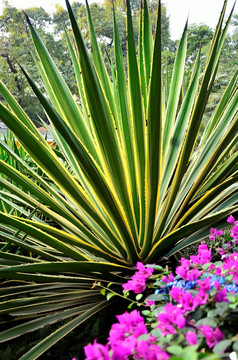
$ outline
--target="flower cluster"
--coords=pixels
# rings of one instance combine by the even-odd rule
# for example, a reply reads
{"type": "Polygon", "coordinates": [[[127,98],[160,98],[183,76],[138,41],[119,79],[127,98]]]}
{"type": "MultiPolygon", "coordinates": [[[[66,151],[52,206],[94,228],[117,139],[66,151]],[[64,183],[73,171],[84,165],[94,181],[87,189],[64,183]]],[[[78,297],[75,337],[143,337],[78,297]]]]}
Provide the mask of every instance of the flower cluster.
{"type": "MultiPolygon", "coordinates": [[[[146,306],[150,305],[150,310],[144,310],[141,315],[137,309],[117,316],[118,322],[112,325],[106,346],[95,342],[85,347],[86,360],[126,360],[130,359],[137,360],[168,360],[173,352],[170,345],[174,342],[182,349],[191,346],[198,350],[205,347],[208,351],[213,348],[227,336],[226,322],[230,327],[229,309],[234,310],[238,305],[238,258],[238,254],[232,245],[236,245],[238,237],[238,225],[233,216],[229,216],[227,222],[232,225],[229,241],[217,250],[221,257],[221,261],[212,264],[212,248],[206,244],[199,244],[197,255],[191,255],[189,259],[181,258],[180,264],[176,269],[174,274],[167,272],[165,276],[161,273],[152,277],[156,279],[154,286],[157,287],[155,293],[144,299],[142,305],[146,306]]],[[[141,294],[146,288],[146,281],[153,274],[154,268],[137,263],[135,273],[129,281],[123,285],[123,291],[132,291],[136,294],[141,294]]],[[[212,245],[217,246],[216,240],[224,235],[223,231],[211,228],[209,237],[212,245]]],[[[225,343],[223,351],[233,342],[225,343]]]]}
{"type": "Polygon", "coordinates": [[[142,263],[138,262],[135,268],[135,269],[139,270],[130,278],[132,279],[127,282],[128,283],[122,284],[124,291],[132,290],[134,293],[139,294],[145,291],[146,287],[146,280],[153,274],[154,270],[153,268],[144,266],[142,263]]]}
{"type": "Polygon", "coordinates": [[[130,313],[127,312],[122,315],[117,316],[118,323],[112,325],[109,335],[109,342],[105,345],[98,344],[95,340],[93,345],[90,344],[85,347],[85,353],[87,357],[87,360],[125,360],[134,355],[134,359],[155,360],[167,360],[170,356],[156,344],[156,338],[149,335],[143,318],[137,310],[135,310],[130,313]],[[147,340],[140,340],[140,335],[148,334],[147,340]]]}

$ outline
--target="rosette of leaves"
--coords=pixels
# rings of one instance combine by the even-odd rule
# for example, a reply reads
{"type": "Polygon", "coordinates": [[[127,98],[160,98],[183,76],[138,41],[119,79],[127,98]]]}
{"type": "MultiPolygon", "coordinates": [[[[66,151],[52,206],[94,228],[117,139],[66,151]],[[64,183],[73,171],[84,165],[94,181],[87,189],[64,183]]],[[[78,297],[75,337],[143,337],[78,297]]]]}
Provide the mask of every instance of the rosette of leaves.
{"type": "Polygon", "coordinates": [[[3,246],[0,252],[0,277],[6,280],[0,291],[0,312],[11,317],[8,328],[0,333],[0,343],[50,324],[56,324],[56,330],[25,354],[20,359],[36,359],[50,347],[94,314],[111,304],[100,295],[100,290],[92,286],[94,282],[112,283],[111,287],[123,283],[133,272],[133,267],[138,260],[144,263],[159,262],[162,257],[173,253],[208,234],[210,225],[216,223],[223,225],[222,219],[238,209],[237,200],[238,180],[237,153],[229,157],[230,150],[237,141],[238,133],[236,71],[198,142],[199,130],[216,75],[220,55],[231,16],[223,23],[227,1],[225,1],[212,41],[205,70],[201,74],[199,54],[195,62],[188,88],[184,92],[183,85],[187,39],[187,25],[184,30],[177,52],[169,88],[165,89],[163,81],[161,54],[161,6],[159,2],[156,33],[152,36],[146,0],[141,11],[138,53],[135,48],[130,4],[127,0],[127,64],[123,61],[115,14],[114,19],[114,51],[115,61],[109,70],[105,67],[94,30],[88,3],[87,10],[91,47],[90,51],[86,46],[68,0],[66,2],[74,39],[67,38],[78,86],[78,99],[71,94],[42,41],[26,15],[36,51],[33,55],[48,94],[43,94],[27,73],[22,69],[35,94],[43,107],[52,126],[51,133],[57,144],[57,149],[52,148],[2,83],[0,91],[9,106],[0,105],[0,119],[9,127],[37,167],[37,171],[9,148],[5,148],[18,165],[18,169],[1,160],[0,169],[8,179],[0,178],[0,184],[8,203],[22,211],[20,216],[0,212],[0,235],[3,246]],[[4,251],[6,244],[13,244],[15,251],[4,251]]]}

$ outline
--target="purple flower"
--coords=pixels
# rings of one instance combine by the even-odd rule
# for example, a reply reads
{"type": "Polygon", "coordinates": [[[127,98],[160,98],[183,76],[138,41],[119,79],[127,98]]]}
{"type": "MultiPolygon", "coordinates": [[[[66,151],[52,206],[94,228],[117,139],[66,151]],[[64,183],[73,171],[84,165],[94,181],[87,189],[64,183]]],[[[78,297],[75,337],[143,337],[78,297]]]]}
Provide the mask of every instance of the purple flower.
{"type": "Polygon", "coordinates": [[[173,282],[174,281],[174,277],[172,273],[171,273],[168,275],[163,277],[161,280],[162,281],[166,283],[173,282]]]}
{"type": "Polygon", "coordinates": [[[190,258],[191,262],[195,265],[199,264],[203,265],[207,263],[211,262],[212,257],[211,254],[211,249],[208,249],[207,245],[206,244],[202,244],[198,247],[198,251],[197,255],[191,255],[190,258]]]}
{"type": "Polygon", "coordinates": [[[128,283],[122,284],[124,291],[128,291],[132,290],[134,293],[138,294],[144,292],[146,288],[146,280],[153,274],[154,270],[154,269],[149,267],[147,268],[146,266],[139,262],[137,262],[137,264],[135,268],[138,270],[131,278],[132,279],[127,282],[128,283]]]}
{"type": "Polygon", "coordinates": [[[222,271],[221,268],[217,267],[215,267],[215,271],[214,274],[218,276],[221,276],[222,275],[222,271]]]}
{"type": "Polygon", "coordinates": [[[139,294],[145,291],[146,287],[146,285],[145,281],[138,278],[134,276],[133,276],[131,280],[124,284],[122,284],[124,291],[130,291],[130,290],[134,292],[135,294],[139,294]]]}
{"type": "Polygon", "coordinates": [[[211,227],[210,232],[211,236],[210,234],[209,238],[212,242],[213,241],[214,241],[216,237],[223,235],[224,235],[223,231],[221,230],[217,230],[216,228],[212,228],[211,227]]]}
{"type": "Polygon", "coordinates": [[[238,225],[236,225],[231,229],[230,236],[236,240],[238,239],[238,225]]]}
{"type": "Polygon", "coordinates": [[[197,338],[196,333],[192,331],[188,331],[186,334],[186,341],[187,341],[189,345],[196,345],[197,343],[197,338]]]}
{"type": "Polygon", "coordinates": [[[207,278],[206,278],[203,280],[199,280],[197,281],[200,288],[202,290],[205,292],[208,292],[210,289],[210,283],[211,281],[209,277],[207,278]]]}
{"type": "Polygon", "coordinates": [[[110,331],[109,336],[109,340],[112,345],[119,344],[126,340],[126,334],[128,335],[132,335],[136,338],[137,338],[143,334],[146,334],[147,332],[143,317],[141,317],[140,313],[136,310],[135,310],[130,313],[127,312],[121,315],[116,316],[119,322],[120,323],[113,324],[110,331]]]}
{"type": "Polygon", "coordinates": [[[200,289],[198,293],[198,294],[195,295],[194,302],[194,308],[198,306],[199,306],[203,305],[207,303],[208,295],[204,290],[200,289]]]}
{"type": "Polygon", "coordinates": [[[138,359],[149,360],[165,360],[169,359],[169,355],[164,351],[157,345],[155,344],[151,344],[146,341],[141,340],[141,341],[138,342],[136,350],[137,350],[135,357],[136,360],[138,359]]]}
{"type": "Polygon", "coordinates": [[[228,289],[224,288],[215,295],[214,300],[216,302],[228,302],[228,300],[226,296],[227,292],[227,290],[228,289]]]}
{"type": "Polygon", "coordinates": [[[140,274],[144,276],[146,278],[148,278],[153,274],[154,270],[152,267],[147,267],[143,264],[141,262],[137,262],[136,267],[135,267],[138,271],[139,269],[140,274]]]}
{"type": "Polygon", "coordinates": [[[188,292],[185,292],[183,296],[179,301],[179,302],[182,306],[181,310],[183,311],[181,312],[191,311],[195,308],[194,299],[190,292],[186,291],[188,292]]]}
{"type": "Polygon", "coordinates": [[[84,346],[84,349],[86,357],[86,359],[84,360],[109,360],[108,351],[108,345],[104,345],[106,346],[97,343],[95,339],[94,342],[95,343],[84,346]]]}
{"type": "Polygon", "coordinates": [[[127,337],[122,343],[118,344],[112,344],[111,349],[112,347],[112,360],[127,360],[128,358],[129,355],[130,357],[133,353],[136,345],[137,340],[131,335],[132,336],[127,337]]]}
{"type": "Polygon", "coordinates": [[[190,268],[190,261],[184,258],[181,258],[180,263],[181,261],[181,266],[178,266],[176,269],[176,274],[180,276],[183,280],[187,280],[188,272],[190,268]]]}
{"type": "Polygon", "coordinates": [[[206,342],[209,348],[212,348],[215,344],[224,339],[224,335],[220,330],[218,327],[214,330],[209,326],[204,325],[199,327],[200,332],[205,336],[206,340],[206,342]]]}
{"type": "Polygon", "coordinates": [[[202,272],[195,268],[196,269],[193,269],[189,271],[188,270],[187,276],[187,280],[191,280],[192,281],[197,279],[202,273],[202,272]]]}
{"type": "Polygon", "coordinates": [[[155,301],[146,299],[146,301],[145,299],[146,303],[145,306],[147,307],[155,304],[155,301]]]}
{"type": "Polygon", "coordinates": [[[231,215],[230,215],[227,220],[227,222],[231,224],[234,223],[235,220],[233,216],[231,215]]]}
{"type": "Polygon", "coordinates": [[[172,299],[173,299],[179,303],[180,303],[180,301],[184,294],[184,289],[181,289],[176,287],[172,287],[171,292],[170,290],[170,295],[172,299]]]}
{"type": "Polygon", "coordinates": [[[158,316],[158,322],[157,329],[158,327],[161,331],[163,335],[170,334],[175,334],[176,332],[176,328],[181,329],[185,327],[186,320],[182,313],[182,310],[178,306],[167,303],[164,308],[164,312],[159,313],[158,316]]]}

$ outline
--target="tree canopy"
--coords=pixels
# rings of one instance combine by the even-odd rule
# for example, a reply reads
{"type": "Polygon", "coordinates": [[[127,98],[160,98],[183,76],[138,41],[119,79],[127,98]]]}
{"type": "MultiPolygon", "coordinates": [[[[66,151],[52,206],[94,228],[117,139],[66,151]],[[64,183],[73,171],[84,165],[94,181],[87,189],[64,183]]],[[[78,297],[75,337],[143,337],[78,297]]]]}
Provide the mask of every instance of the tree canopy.
{"type": "MultiPolygon", "coordinates": [[[[32,55],[33,46],[23,12],[12,6],[6,0],[3,13],[0,17],[0,72],[2,80],[16,97],[18,101],[32,119],[39,123],[40,119],[47,120],[41,107],[31,91],[19,67],[18,63],[27,70],[40,85],[41,81],[32,55]]],[[[71,91],[77,96],[77,89],[75,77],[70,64],[70,58],[65,33],[65,29],[70,33],[70,26],[67,11],[57,4],[55,10],[51,15],[42,8],[33,7],[25,10],[32,23],[36,27],[71,91]]],[[[104,0],[104,3],[91,3],[90,8],[96,34],[99,40],[104,59],[113,58],[113,31],[112,4],[111,0],[104,0]]],[[[237,28],[238,18],[237,14],[233,16],[234,34],[228,37],[222,54],[218,79],[215,85],[215,92],[219,94],[219,88],[227,83],[237,65],[234,59],[237,54],[238,32],[237,28]]],[[[196,57],[198,50],[202,47],[202,57],[206,57],[207,48],[213,34],[213,30],[205,24],[191,24],[188,29],[187,78],[191,72],[189,59],[196,57]]],[[[169,26],[169,17],[167,13],[166,6],[162,5],[162,48],[168,76],[171,77],[171,71],[175,56],[177,41],[171,41],[169,26]]],[[[115,0],[114,4],[123,54],[126,55],[126,16],[123,0],[115,0]]],[[[90,44],[85,4],[73,1],[72,8],[77,18],[84,37],[90,48],[90,44]]],[[[141,4],[141,0],[132,0],[131,5],[133,16],[134,33],[136,44],[139,31],[139,12],[141,4]]],[[[148,5],[151,18],[152,31],[154,32],[157,15],[157,0],[149,0],[148,5]]]]}

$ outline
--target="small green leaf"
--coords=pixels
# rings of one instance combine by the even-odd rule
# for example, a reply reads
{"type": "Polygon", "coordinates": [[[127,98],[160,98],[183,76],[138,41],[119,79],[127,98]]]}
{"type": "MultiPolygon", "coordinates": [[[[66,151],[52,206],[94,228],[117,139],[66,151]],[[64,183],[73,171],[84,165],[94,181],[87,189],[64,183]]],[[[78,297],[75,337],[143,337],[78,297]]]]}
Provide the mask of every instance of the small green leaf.
{"type": "Polygon", "coordinates": [[[167,285],[168,284],[162,281],[157,281],[155,284],[155,286],[162,287],[166,287],[167,285]]]}
{"type": "Polygon", "coordinates": [[[160,338],[161,336],[161,330],[157,328],[156,328],[151,331],[151,335],[156,336],[154,337],[160,338]]]}
{"type": "Polygon", "coordinates": [[[228,348],[232,342],[231,340],[223,340],[219,342],[214,346],[213,351],[214,353],[219,354],[220,354],[228,348]]]}
{"type": "Polygon", "coordinates": [[[108,300],[109,300],[114,296],[116,295],[113,293],[108,293],[106,297],[107,299],[108,300]]]}
{"type": "Polygon", "coordinates": [[[147,265],[148,268],[152,268],[156,270],[164,271],[164,268],[162,266],[158,265],[147,265]]]}
{"type": "Polygon", "coordinates": [[[176,354],[179,355],[182,353],[182,348],[180,346],[176,345],[172,345],[168,347],[167,350],[169,353],[176,355],[176,354]]]}
{"type": "Polygon", "coordinates": [[[207,312],[209,313],[207,314],[208,318],[212,318],[216,316],[217,315],[217,311],[214,309],[211,310],[207,312]]]}
{"type": "Polygon", "coordinates": [[[147,310],[143,310],[145,311],[142,311],[142,314],[146,316],[152,315],[151,311],[147,310]]]}
{"type": "Polygon", "coordinates": [[[143,294],[140,294],[136,295],[136,300],[139,301],[143,296],[143,294]]]}
{"type": "Polygon", "coordinates": [[[233,275],[227,275],[226,278],[227,281],[233,281],[233,275]]]}
{"type": "Polygon", "coordinates": [[[215,328],[217,325],[217,321],[215,319],[207,318],[202,318],[204,319],[199,319],[201,320],[197,321],[196,326],[198,328],[200,326],[209,326],[213,328],[215,328]]]}
{"type": "Polygon", "coordinates": [[[105,296],[106,290],[107,289],[101,289],[100,292],[103,296],[105,296]]]}
{"type": "Polygon", "coordinates": [[[234,351],[238,351],[238,341],[236,341],[232,344],[234,345],[232,346],[234,351]]]}
{"type": "Polygon", "coordinates": [[[226,302],[216,302],[215,306],[217,307],[215,308],[219,308],[226,309],[228,307],[228,303],[226,302]]]}
{"type": "Polygon", "coordinates": [[[165,295],[163,294],[153,294],[149,296],[148,295],[147,300],[154,301],[163,301],[165,299],[165,295]]]}
{"type": "Polygon", "coordinates": [[[199,309],[198,307],[198,311],[197,309],[193,314],[193,319],[197,321],[203,316],[203,311],[201,307],[199,309]]]}

